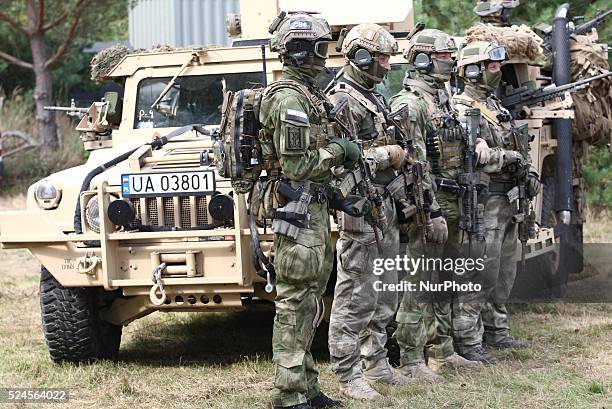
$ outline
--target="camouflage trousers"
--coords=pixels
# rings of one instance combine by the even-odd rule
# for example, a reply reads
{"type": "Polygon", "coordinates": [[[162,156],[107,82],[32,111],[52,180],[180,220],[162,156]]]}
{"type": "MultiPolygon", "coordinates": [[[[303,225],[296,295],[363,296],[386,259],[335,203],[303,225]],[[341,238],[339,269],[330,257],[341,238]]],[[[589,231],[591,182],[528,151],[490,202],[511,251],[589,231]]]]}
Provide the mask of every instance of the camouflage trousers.
{"type": "Polygon", "coordinates": [[[380,291],[382,284],[397,284],[397,270],[384,270],[381,275],[374,275],[374,259],[395,258],[399,251],[399,228],[392,199],[384,200],[387,222],[381,234],[382,256],[378,251],[373,232],[353,232],[341,231],[337,246],[337,279],[329,326],[329,344],[331,367],[341,382],[347,382],[362,375],[362,359],[366,370],[375,367],[382,359],[386,359],[387,353],[385,346],[387,339],[386,327],[393,318],[397,308],[397,293],[393,291],[380,291]]]}
{"type": "Polygon", "coordinates": [[[324,315],[324,307],[322,299],[332,268],[333,258],[333,250],[330,237],[330,225],[327,204],[313,202],[308,206],[311,217],[309,228],[301,229],[295,241],[280,235],[275,235],[274,241],[275,249],[275,267],[277,275],[276,291],[277,295],[275,300],[276,312],[273,328],[272,347],[275,366],[275,379],[272,394],[273,406],[290,406],[304,403],[319,393],[318,373],[310,350],[316,330],[324,315]]]}
{"type": "Polygon", "coordinates": [[[505,195],[491,195],[488,199],[485,210],[485,235],[484,268],[482,272],[474,271],[466,274],[461,278],[467,282],[477,282],[482,284],[482,292],[461,293],[453,307],[453,333],[455,344],[459,351],[481,344],[484,339],[488,343],[495,343],[507,336],[509,332],[508,315],[504,304],[508,299],[513,286],[516,275],[517,227],[511,218],[516,212],[516,203],[510,203],[505,195]]]}
{"type": "MultiPolygon", "coordinates": [[[[450,296],[439,302],[423,302],[423,294],[407,291],[403,295],[397,315],[398,327],[394,336],[400,348],[400,362],[401,366],[414,364],[425,360],[425,355],[439,359],[443,359],[453,354],[452,323],[452,310],[450,296]]],[[[445,247],[428,244],[430,250],[436,255],[452,255],[459,254],[461,246],[461,232],[458,227],[458,216],[456,196],[442,192],[436,192],[436,198],[446,215],[449,234],[445,247]]],[[[409,256],[417,258],[425,254],[421,243],[419,230],[412,228],[408,230],[409,241],[408,250],[409,256]]],[[[408,275],[406,280],[417,283],[421,280],[428,280],[427,274],[416,272],[412,276],[408,275]]]]}

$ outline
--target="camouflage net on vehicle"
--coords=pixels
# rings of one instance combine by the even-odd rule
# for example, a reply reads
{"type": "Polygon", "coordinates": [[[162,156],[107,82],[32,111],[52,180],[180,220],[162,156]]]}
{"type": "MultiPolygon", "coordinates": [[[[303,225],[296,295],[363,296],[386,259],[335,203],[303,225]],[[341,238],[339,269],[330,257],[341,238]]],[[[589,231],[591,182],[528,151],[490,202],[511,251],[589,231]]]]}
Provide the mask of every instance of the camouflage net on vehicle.
{"type": "Polygon", "coordinates": [[[168,45],[158,45],[151,49],[138,49],[131,51],[124,45],[118,44],[102,50],[94,56],[90,63],[91,69],[91,79],[97,83],[101,83],[109,78],[107,77],[114,68],[126,55],[131,54],[156,53],[161,52],[167,52],[183,50],[179,48],[174,48],[168,45]]]}
{"type": "Polygon", "coordinates": [[[527,26],[497,27],[486,24],[478,24],[466,30],[466,42],[469,43],[475,41],[484,41],[495,42],[505,47],[508,53],[510,58],[526,58],[530,60],[535,60],[542,57],[543,52],[540,46],[543,41],[538,35],[527,26]]]}
{"type": "Polygon", "coordinates": [[[102,50],[94,56],[90,63],[91,69],[91,79],[97,83],[100,83],[108,79],[108,76],[114,67],[129,53],[129,49],[124,45],[118,44],[102,50]]]}
{"type": "MultiPolygon", "coordinates": [[[[590,144],[601,145],[612,141],[612,82],[609,77],[605,79],[596,81],[590,86],[573,94],[572,98],[575,106],[575,119],[573,123],[572,136],[575,141],[587,140],[590,144]]],[[[572,35],[570,39],[570,62],[572,81],[588,78],[608,71],[610,67],[607,58],[606,45],[597,43],[598,37],[595,31],[588,35],[572,35]]]]}

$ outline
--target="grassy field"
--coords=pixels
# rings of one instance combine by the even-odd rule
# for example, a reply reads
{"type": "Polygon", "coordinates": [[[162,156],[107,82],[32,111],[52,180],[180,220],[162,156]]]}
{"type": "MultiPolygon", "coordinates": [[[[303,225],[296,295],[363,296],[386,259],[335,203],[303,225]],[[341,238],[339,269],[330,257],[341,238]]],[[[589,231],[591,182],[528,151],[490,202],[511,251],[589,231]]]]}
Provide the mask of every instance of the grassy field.
{"type": "MultiPolygon", "coordinates": [[[[64,387],[70,390],[71,402],[64,407],[175,408],[269,408],[268,398],[273,378],[270,346],[273,311],[269,308],[236,313],[195,314],[155,313],[126,327],[119,360],[88,365],[56,365],[50,362],[42,335],[38,302],[38,265],[25,250],[2,250],[0,256],[0,387],[64,387]]],[[[474,372],[445,372],[448,384],[431,386],[425,384],[401,388],[376,386],[386,397],[373,408],[612,408],[612,305],[596,304],[565,305],[561,304],[537,304],[529,306],[514,306],[513,324],[515,334],[529,340],[533,346],[532,350],[497,354],[500,364],[474,372]]],[[[321,378],[324,390],[337,397],[335,379],[328,367],[324,325],[317,335],[314,351],[322,371],[321,378]]],[[[351,401],[348,408],[365,408],[370,406],[351,401]]]]}
{"type": "MultiPolygon", "coordinates": [[[[181,313],[154,313],[125,327],[119,360],[115,362],[100,362],[90,365],[55,365],[50,361],[42,335],[38,299],[38,283],[39,265],[26,250],[0,250],[0,387],[60,387],[69,389],[71,403],[52,407],[181,408],[268,408],[273,376],[270,345],[273,309],[265,307],[238,313],[191,314],[181,313]]],[[[535,304],[529,305],[512,305],[514,334],[531,341],[531,350],[496,353],[501,363],[475,372],[446,371],[447,384],[433,386],[422,384],[401,388],[375,386],[386,397],[372,406],[356,402],[347,402],[347,408],[612,408],[612,304],[535,304]]],[[[313,350],[320,367],[323,389],[332,396],[338,397],[334,376],[329,369],[325,334],[327,328],[323,325],[318,332],[313,350]]],[[[609,241],[610,222],[602,218],[586,227],[585,236],[592,241],[609,241]]],[[[0,200],[0,208],[18,208],[24,205],[23,197],[0,200]]]]}

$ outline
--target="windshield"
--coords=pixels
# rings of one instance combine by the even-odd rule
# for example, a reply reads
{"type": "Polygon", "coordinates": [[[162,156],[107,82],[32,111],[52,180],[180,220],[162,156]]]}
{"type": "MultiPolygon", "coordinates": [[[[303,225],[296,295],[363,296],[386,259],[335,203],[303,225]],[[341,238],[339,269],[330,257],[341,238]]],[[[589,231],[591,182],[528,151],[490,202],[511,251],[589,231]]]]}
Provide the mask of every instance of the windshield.
{"type": "Polygon", "coordinates": [[[261,72],[247,73],[217,74],[179,77],[173,86],[165,95],[158,105],[157,109],[150,108],[162,91],[170,81],[172,77],[144,79],[139,83],[134,128],[139,129],[148,128],[179,127],[195,123],[209,125],[220,124],[221,116],[220,108],[223,101],[223,92],[227,90],[232,91],[248,88],[261,87],[262,76],[261,72]]]}

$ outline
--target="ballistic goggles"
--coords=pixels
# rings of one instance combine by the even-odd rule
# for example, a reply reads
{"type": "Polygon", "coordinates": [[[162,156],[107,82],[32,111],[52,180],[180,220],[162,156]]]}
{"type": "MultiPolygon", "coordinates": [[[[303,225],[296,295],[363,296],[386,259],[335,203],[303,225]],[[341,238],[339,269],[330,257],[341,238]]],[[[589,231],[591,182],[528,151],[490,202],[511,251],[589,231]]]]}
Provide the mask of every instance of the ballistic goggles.
{"type": "Polygon", "coordinates": [[[488,52],[488,56],[490,61],[505,61],[506,59],[506,52],[505,48],[500,46],[501,47],[496,47],[491,50],[488,52]]]}
{"type": "Polygon", "coordinates": [[[329,42],[326,40],[309,41],[305,40],[293,40],[286,44],[286,48],[289,53],[295,56],[300,58],[304,58],[311,52],[317,57],[322,59],[326,59],[328,55],[328,50],[329,42]]]}

